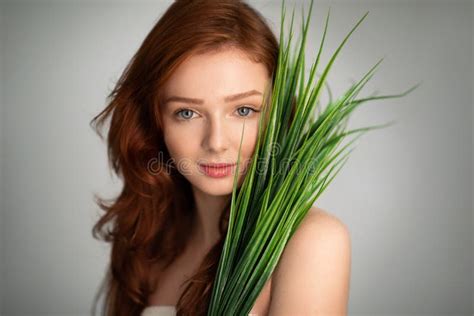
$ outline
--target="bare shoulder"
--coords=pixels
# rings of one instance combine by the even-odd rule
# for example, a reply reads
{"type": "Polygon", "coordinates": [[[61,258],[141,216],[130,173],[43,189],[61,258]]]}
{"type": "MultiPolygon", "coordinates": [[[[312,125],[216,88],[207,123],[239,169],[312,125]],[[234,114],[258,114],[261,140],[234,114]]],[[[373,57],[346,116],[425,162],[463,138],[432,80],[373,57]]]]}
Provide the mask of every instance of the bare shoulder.
{"type": "Polygon", "coordinates": [[[308,212],[306,216],[301,223],[300,227],[295,234],[300,230],[300,234],[308,234],[308,230],[311,234],[311,232],[316,233],[317,230],[320,233],[341,235],[341,237],[349,237],[349,230],[347,226],[339,218],[323,209],[313,206],[308,212]]]}
{"type": "Polygon", "coordinates": [[[316,250],[320,253],[328,247],[332,248],[337,247],[341,250],[349,250],[350,246],[350,233],[347,225],[334,215],[323,209],[313,206],[308,212],[293,235],[288,242],[284,252],[289,255],[301,248],[305,249],[309,248],[313,249],[317,246],[321,246],[316,250]]]}
{"type": "Polygon", "coordinates": [[[313,206],[309,211],[287,244],[282,254],[275,270],[272,282],[272,297],[268,315],[272,316],[293,314],[297,315],[346,315],[349,291],[351,256],[351,243],[349,229],[339,218],[322,209],[313,206]]]}

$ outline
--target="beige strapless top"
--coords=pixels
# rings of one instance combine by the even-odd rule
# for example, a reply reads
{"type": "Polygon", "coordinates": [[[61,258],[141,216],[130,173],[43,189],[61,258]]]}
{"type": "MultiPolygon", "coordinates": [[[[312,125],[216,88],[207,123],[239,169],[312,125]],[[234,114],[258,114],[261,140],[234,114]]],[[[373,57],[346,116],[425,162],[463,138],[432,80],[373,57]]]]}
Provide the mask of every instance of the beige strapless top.
{"type": "Polygon", "coordinates": [[[176,310],[175,306],[171,305],[161,305],[157,306],[148,306],[142,311],[141,316],[176,316],[176,310]]]}
{"type": "MultiPolygon", "coordinates": [[[[153,306],[147,306],[142,312],[140,316],[176,316],[176,310],[175,306],[171,305],[162,305],[156,306],[151,305],[153,306]]],[[[257,314],[255,313],[250,313],[247,315],[252,316],[257,316],[257,314]]]]}

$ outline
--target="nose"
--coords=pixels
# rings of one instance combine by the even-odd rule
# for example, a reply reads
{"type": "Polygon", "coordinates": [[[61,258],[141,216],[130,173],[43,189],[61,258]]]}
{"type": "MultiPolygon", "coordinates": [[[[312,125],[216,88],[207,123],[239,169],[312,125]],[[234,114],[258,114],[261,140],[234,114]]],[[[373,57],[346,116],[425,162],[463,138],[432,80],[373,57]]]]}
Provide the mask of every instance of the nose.
{"type": "Polygon", "coordinates": [[[203,147],[207,150],[213,153],[220,153],[224,152],[228,149],[229,143],[227,135],[230,131],[226,127],[222,119],[218,118],[211,118],[208,122],[206,127],[205,136],[203,140],[203,147]]]}

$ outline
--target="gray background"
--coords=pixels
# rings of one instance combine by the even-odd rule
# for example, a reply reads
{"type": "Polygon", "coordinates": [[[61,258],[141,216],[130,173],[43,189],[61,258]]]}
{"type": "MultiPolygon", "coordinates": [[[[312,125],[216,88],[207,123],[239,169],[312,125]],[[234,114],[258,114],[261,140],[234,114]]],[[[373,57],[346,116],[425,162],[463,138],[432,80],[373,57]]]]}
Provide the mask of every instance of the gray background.
{"type": "MultiPolygon", "coordinates": [[[[334,95],[339,95],[381,58],[386,56],[377,73],[360,95],[368,97],[375,89],[381,94],[401,93],[421,80],[423,85],[404,98],[379,101],[365,104],[354,113],[350,127],[360,127],[397,120],[395,126],[370,132],[361,138],[347,163],[316,204],[339,217],[350,228],[352,239],[352,269],[349,315],[472,315],[473,283],[473,172],[472,90],[473,86],[473,4],[469,1],[315,1],[307,53],[309,61],[316,56],[328,8],[331,4],[331,18],[322,62],[326,64],[339,43],[366,11],[370,13],[343,49],[330,73],[329,83],[334,95]]],[[[87,315],[94,295],[106,268],[109,246],[92,238],[91,229],[100,214],[92,199],[94,191],[111,198],[118,190],[121,182],[109,173],[104,145],[88,126],[89,121],[105,104],[105,98],[123,69],[170,1],[3,1],[0,7],[0,176],[0,267],[1,315],[87,315]]],[[[248,1],[266,16],[275,33],[279,34],[280,1],[248,1]]],[[[287,8],[296,2],[299,16],[300,2],[287,1],[287,8]]]]}

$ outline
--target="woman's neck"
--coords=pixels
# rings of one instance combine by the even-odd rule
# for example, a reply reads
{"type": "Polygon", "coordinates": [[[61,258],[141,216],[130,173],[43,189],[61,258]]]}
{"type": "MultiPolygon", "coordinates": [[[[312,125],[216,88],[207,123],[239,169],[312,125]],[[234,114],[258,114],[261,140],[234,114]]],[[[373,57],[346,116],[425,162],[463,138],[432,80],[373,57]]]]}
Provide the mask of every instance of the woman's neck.
{"type": "Polygon", "coordinates": [[[230,195],[218,196],[213,196],[199,190],[200,189],[193,188],[193,192],[195,204],[195,220],[193,224],[193,229],[191,233],[192,242],[203,247],[203,248],[208,249],[216,243],[220,239],[221,235],[219,228],[219,222],[223,209],[228,202],[230,195]]]}

